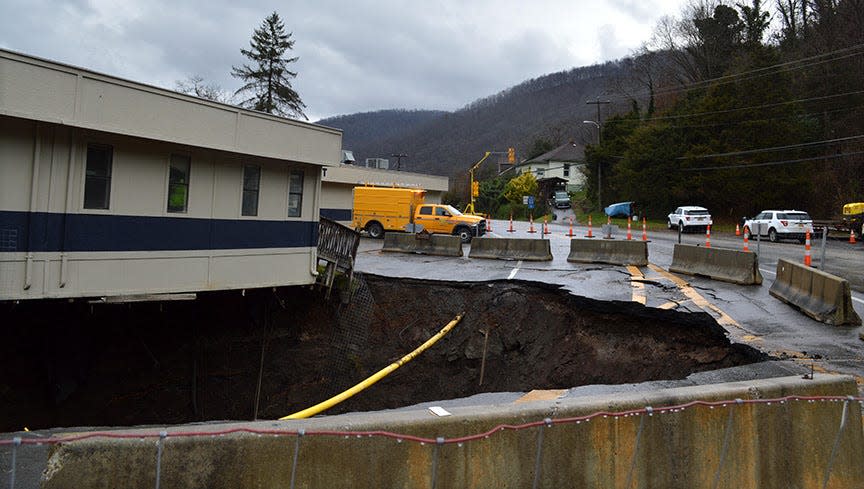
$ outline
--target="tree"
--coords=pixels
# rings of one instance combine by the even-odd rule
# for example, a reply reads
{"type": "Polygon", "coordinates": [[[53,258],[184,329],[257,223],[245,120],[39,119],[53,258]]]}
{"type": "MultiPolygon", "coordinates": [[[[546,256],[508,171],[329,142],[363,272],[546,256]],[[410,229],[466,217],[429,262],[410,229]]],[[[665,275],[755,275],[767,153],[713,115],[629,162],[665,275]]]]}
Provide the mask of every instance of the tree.
{"type": "Polygon", "coordinates": [[[536,195],[538,188],[537,180],[532,173],[526,172],[510,180],[505,186],[503,195],[512,204],[522,204],[522,197],[527,195],[532,196],[536,195]]]}
{"type": "Polygon", "coordinates": [[[179,92],[222,103],[228,102],[230,97],[221,87],[214,83],[205,83],[204,78],[199,75],[191,75],[185,80],[177,80],[175,83],[175,89],[179,92]]]}
{"type": "Polygon", "coordinates": [[[241,53],[253,62],[253,66],[245,64],[240,67],[232,67],[232,76],[239,78],[246,83],[234,93],[249,92],[253,93],[250,97],[240,102],[240,105],[260,111],[288,116],[298,116],[307,119],[303,111],[305,105],[296,91],[292,88],[290,80],[298,75],[288,69],[289,64],[296,62],[299,57],[283,58],[285,52],[293,48],[294,42],[291,38],[292,33],[285,33],[283,24],[277,13],[273,13],[267,17],[259,28],[254,30],[249,49],[241,49],[241,53]]]}

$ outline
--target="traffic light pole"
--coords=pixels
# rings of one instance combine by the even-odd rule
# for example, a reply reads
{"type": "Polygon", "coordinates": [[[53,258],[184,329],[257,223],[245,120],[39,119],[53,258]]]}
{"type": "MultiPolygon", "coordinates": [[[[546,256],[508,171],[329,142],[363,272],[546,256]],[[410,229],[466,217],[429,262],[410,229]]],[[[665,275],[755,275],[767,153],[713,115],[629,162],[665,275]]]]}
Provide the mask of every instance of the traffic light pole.
{"type": "MultiPolygon", "coordinates": [[[[475,214],[475,197],[479,196],[479,182],[475,182],[474,173],[485,160],[490,156],[494,154],[506,154],[503,152],[487,151],[482,158],[469,169],[470,182],[470,186],[469,190],[470,194],[470,203],[466,207],[464,213],[469,214],[475,214]]],[[[508,159],[511,163],[515,162],[515,148],[508,148],[507,155],[508,155],[508,159]]]]}

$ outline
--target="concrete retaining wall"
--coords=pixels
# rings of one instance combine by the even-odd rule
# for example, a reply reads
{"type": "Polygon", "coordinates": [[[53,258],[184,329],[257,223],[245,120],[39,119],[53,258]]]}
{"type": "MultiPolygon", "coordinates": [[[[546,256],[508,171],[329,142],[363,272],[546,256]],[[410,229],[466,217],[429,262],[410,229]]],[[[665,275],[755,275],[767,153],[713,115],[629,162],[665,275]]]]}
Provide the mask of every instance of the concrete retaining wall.
{"type": "Polygon", "coordinates": [[[831,325],[862,325],[861,319],[854,310],[851,298],[851,288],[849,282],[841,278],[813,268],[788,261],[784,259],[779,259],[777,265],[777,276],[769,291],[771,295],[799,309],[812,318],[831,325]]]}
{"type": "Polygon", "coordinates": [[[578,239],[572,239],[570,253],[567,259],[568,262],[597,263],[604,263],[618,265],[648,266],[648,258],[647,242],[630,240],[578,239]]]}
{"type": "Polygon", "coordinates": [[[535,261],[552,261],[550,240],[546,239],[504,238],[473,238],[468,258],[478,258],[535,261]]]}
{"type": "Polygon", "coordinates": [[[762,277],[758,267],[758,258],[755,253],[719,248],[708,248],[699,246],[675,244],[672,263],[668,270],[672,272],[704,276],[717,280],[745,285],[762,284],[762,277]]]}
{"type": "Polygon", "coordinates": [[[433,234],[420,237],[416,234],[410,233],[403,233],[387,232],[384,237],[384,243],[381,251],[392,252],[399,252],[443,256],[459,257],[463,256],[462,246],[460,238],[456,236],[433,234]]]}
{"type": "MultiPolygon", "coordinates": [[[[723,488],[818,489],[828,473],[828,488],[864,488],[864,440],[859,402],[793,401],[738,405],[733,399],[766,399],[794,395],[857,395],[856,383],[848,376],[816,375],[813,380],[791,377],[490,406],[451,408],[452,416],[438,418],[425,409],[334,416],[295,421],[197,425],[169,428],[161,456],[161,487],[254,488],[288,488],[293,474],[297,488],[396,487],[426,489],[434,487],[492,487],[531,488],[536,475],[540,487],[626,487],[629,478],[631,488],[711,488],[716,477],[723,488]],[[541,426],[517,430],[500,430],[470,442],[436,445],[376,436],[314,435],[323,430],[356,431],[382,430],[431,438],[452,438],[482,433],[503,423],[517,424],[535,421],[541,426]],[[656,409],[651,416],[595,417],[590,422],[544,425],[544,418],[559,420],[605,411],[620,412],[647,406],[656,409]],[[307,430],[304,437],[230,433],[222,436],[179,436],[180,431],[203,433],[243,427],[261,430],[307,430]],[[674,412],[657,412],[658,407],[683,404],[695,400],[732,400],[727,406],[693,407],[674,412]]],[[[108,487],[152,489],[155,482],[157,440],[135,438],[127,440],[96,438],[51,447],[41,481],[19,479],[18,489],[40,486],[46,489],[108,487]]]]}

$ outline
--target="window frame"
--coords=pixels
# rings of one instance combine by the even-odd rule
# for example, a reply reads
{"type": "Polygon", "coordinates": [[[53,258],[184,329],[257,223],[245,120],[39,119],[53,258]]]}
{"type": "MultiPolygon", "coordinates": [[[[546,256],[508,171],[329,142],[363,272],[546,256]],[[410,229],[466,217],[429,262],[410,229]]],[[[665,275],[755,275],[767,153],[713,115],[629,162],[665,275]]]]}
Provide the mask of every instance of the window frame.
{"type": "Polygon", "coordinates": [[[82,209],[90,211],[110,211],[112,200],[113,168],[113,161],[114,149],[113,145],[101,143],[87,143],[84,148],[83,187],[81,197],[82,209]],[[88,177],[87,172],[89,160],[90,148],[105,150],[108,152],[108,171],[106,177],[88,177]],[[104,179],[105,190],[106,194],[105,199],[105,207],[88,207],[87,202],[87,196],[88,180],[92,182],[91,178],[100,179],[104,179]]]}
{"type": "Polygon", "coordinates": [[[287,218],[302,218],[303,204],[303,198],[305,182],[305,171],[301,169],[289,169],[288,174],[287,210],[287,218]],[[300,179],[300,192],[292,192],[292,177],[297,175],[299,175],[300,179]],[[296,208],[296,215],[292,213],[292,195],[299,195],[298,204],[296,208]]]}
{"type": "Polygon", "coordinates": [[[167,178],[166,197],[166,213],[171,214],[188,214],[189,204],[192,159],[191,155],[182,153],[169,153],[167,169],[168,174],[167,178]],[[175,157],[185,158],[188,166],[186,172],[185,179],[186,183],[172,183],[172,169],[175,157]],[[172,192],[172,186],[181,186],[185,187],[184,204],[182,210],[172,210],[171,204],[172,192]]]}
{"type": "Polygon", "coordinates": [[[242,166],[241,176],[240,209],[240,217],[256,217],[259,215],[260,207],[261,182],[262,170],[262,166],[252,163],[244,163],[242,166]],[[246,187],[247,183],[246,172],[248,168],[256,168],[258,173],[257,177],[256,188],[252,189],[246,187]],[[255,204],[254,213],[247,213],[245,208],[247,192],[252,192],[255,191],[255,204]]]}

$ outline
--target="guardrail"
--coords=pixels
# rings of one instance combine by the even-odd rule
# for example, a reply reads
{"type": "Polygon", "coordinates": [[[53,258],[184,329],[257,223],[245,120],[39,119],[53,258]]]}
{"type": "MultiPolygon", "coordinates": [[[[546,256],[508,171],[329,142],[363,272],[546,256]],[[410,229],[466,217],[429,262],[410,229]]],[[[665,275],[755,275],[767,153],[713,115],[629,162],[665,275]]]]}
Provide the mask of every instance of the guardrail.
{"type": "Polygon", "coordinates": [[[552,257],[550,241],[546,239],[508,238],[474,238],[471,243],[469,258],[477,258],[511,260],[540,261],[552,261],[552,257]]]}
{"type": "Polygon", "coordinates": [[[707,277],[717,280],[745,285],[761,284],[763,279],[758,267],[758,257],[755,253],[719,248],[709,248],[690,245],[674,244],[673,259],[668,271],[707,277]]]}
{"type": "Polygon", "coordinates": [[[619,265],[648,266],[648,258],[647,241],[620,240],[571,239],[570,253],[567,259],[568,262],[593,263],[603,263],[619,265]]]}
{"type": "Polygon", "coordinates": [[[779,259],[777,265],[776,278],[769,291],[771,295],[797,308],[810,317],[818,321],[833,325],[861,325],[862,321],[853,308],[851,297],[851,288],[848,281],[837,276],[783,259],[779,259]]]}

